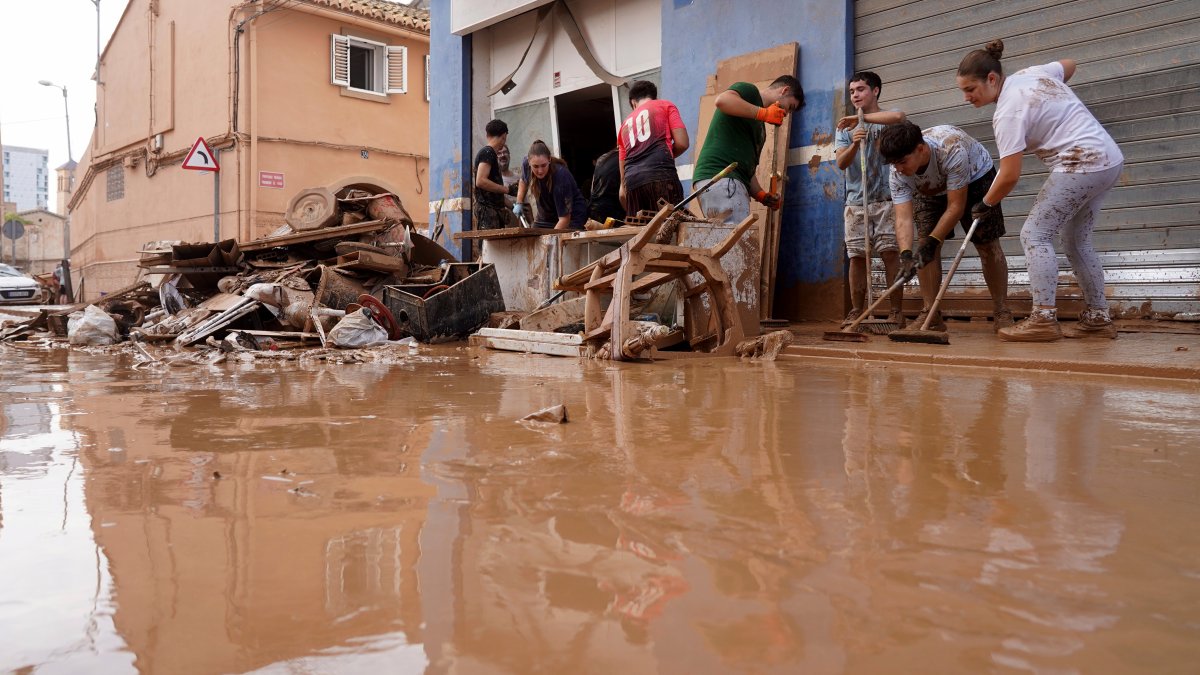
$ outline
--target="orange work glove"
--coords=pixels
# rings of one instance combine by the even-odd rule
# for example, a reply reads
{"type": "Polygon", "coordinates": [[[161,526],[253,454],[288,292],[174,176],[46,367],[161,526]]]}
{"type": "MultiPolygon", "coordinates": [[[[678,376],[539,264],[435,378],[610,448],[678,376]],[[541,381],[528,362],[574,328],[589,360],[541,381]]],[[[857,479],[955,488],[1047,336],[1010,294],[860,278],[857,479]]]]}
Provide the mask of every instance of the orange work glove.
{"type": "Polygon", "coordinates": [[[770,193],[764,190],[760,190],[754,196],[755,200],[772,210],[778,210],[780,207],[780,200],[778,195],[770,193]]]}
{"type": "Polygon", "coordinates": [[[786,113],[777,103],[773,103],[769,106],[758,110],[756,114],[756,119],[776,126],[782,125],[786,113]]]}

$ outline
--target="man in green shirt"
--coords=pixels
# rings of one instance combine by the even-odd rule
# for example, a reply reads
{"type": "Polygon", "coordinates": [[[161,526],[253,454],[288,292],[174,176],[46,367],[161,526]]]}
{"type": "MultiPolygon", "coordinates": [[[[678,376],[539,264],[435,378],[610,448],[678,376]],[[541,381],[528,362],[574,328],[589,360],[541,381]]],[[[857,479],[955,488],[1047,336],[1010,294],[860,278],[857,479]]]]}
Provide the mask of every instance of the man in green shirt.
{"type": "Polygon", "coordinates": [[[758,163],[766,138],[765,123],[781,126],[786,115],[804,106],[804,95],[799,81],[792,75],[781,75],[762,91],[747,82],[736,82],[717,97],[715,111],[693,173],[693,190],[702,187],[714,176],[735,160],[739,165],[734,173],[715,184],[698,199],[707,218],[723,218],[725,223],[736,224],[749,216],[749,201],[751,197],[772,209],[779,208],[779,197],[764,190],[755,176],[758,163]]]}

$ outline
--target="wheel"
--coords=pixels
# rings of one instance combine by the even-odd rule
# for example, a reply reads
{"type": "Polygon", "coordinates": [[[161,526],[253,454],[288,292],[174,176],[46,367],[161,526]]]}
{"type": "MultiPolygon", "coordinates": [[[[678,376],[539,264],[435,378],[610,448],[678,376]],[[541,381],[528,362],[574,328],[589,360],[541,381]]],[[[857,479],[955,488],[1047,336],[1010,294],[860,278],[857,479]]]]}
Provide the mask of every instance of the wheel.
{"type": "Polygon", "coordinates": [[[362,306],[371,310],[373,317],[377,317],[381,326],[387,331],[389,340],[396,340],[400,335],[400,328],[391,312],[379,299],[369,294],[362,294],[358,299],[358,303],[362,306]]]}

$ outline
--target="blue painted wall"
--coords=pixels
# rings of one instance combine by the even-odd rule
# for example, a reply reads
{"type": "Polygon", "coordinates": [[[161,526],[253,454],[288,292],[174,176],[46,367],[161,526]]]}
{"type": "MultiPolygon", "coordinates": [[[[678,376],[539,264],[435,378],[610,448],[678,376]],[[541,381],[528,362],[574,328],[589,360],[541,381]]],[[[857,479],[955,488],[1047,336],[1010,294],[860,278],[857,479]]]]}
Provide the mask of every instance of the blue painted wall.
{"type": "MultiPolygon", "coordinates": [[[[796,0],[759,0],[749,3],[721,0],[662,0],[662,96],[674,102],[693,134],[699,115],[699,101],[705,92],[707,78],[714,73],[719,60],[789,42],[800,44],[799,75],[808,103],[791,121],[791,147],[796,148],[832,141],[833,125],[843,108],[845,80],[853,69],[853,9],[851,0],[827,2],[800,2],[796,0]]],[[[788,167],[788,185],[780,242],[775,311],[776,318],[831,318],[840,314],[843,298],[844,259],[842,227],[844,179],[831,160],[812,167],[807,165],[788,167]]],[[[691,150],[677,161],[681,165],[695,162],[691,150]]]]}
{"type": "MultiPolygon", "coordinates": [[[[450,0],[433,0],[431,4],[431,42],[430,79],[433,84],[430,88],[430,201],[469,197],[471,131],[471,38],[453,35],[450,31],[450,0]]],[[[449,237],[453,233],[470,229],[470,211],[443,209],[440,218],[446,227],[438,242],[461,258],[465,252],[449,237]]]]}

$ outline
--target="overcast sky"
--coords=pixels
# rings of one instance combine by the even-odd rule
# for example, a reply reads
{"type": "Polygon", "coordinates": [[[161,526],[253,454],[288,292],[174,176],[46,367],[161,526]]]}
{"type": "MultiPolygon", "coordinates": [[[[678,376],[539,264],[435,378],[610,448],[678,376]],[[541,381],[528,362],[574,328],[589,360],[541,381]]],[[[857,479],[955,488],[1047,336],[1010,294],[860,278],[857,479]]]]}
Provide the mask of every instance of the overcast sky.
{"type": "MultiPolygon", "coordinates": [[[[52,169],[67,161],[67,143],[62,92],[58,89],[39,85],[37,81],[45,79],[68,88],[73,158],[78,161],[91,137],[94,124],[95,83],[91,80],[96,60],[96,7],[92,0],[0,0],[0,143],[49,150],[49,164],[52,169]]],[[[100,19],[102,47],[107,41],[127,4],[127,0],[100,0],[100,19]]],[[[56,209],[55,178],[50,179],[50,209],[56,209]]]]}

